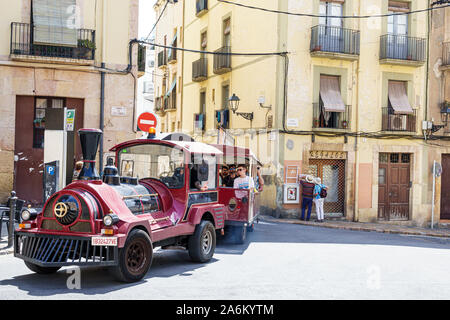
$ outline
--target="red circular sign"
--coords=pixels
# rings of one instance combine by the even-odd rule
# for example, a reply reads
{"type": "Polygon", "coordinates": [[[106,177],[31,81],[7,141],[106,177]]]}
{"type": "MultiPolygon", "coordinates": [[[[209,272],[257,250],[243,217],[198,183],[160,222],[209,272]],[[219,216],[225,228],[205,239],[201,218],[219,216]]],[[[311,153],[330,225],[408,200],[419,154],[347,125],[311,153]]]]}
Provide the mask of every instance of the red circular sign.
{"type": "Polygon", "coordinates": [[[157,120],[155,115],[151,113],[147,112],[146,112],[144,113],[143,113],[138,117],[137,124],[139,128],[140,129],[145,132],[148,132],[150,128],[156,128],[157,124],[157,120]]]}

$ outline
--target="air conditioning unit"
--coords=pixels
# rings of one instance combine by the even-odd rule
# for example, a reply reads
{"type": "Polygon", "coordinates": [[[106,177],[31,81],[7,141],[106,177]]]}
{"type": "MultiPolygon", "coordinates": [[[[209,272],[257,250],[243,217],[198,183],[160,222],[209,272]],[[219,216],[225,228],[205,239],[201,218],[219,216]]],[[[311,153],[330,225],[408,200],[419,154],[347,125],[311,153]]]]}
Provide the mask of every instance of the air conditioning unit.
{"type": "Polygon", "coordinates": [[[399,131],[406,131],[407,129],[407,115],[389,115],[389,118],[390,130],[399,131]]]}

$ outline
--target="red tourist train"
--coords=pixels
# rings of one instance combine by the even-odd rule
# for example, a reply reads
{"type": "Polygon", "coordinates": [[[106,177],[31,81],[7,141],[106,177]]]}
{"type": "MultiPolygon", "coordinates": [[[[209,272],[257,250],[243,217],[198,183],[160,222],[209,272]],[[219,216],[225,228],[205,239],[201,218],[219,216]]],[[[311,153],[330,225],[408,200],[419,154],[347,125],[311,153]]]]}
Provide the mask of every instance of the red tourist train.
{"type": "Polygon", "coordinates": [[[192,260],[198,262],[208,262],[214,254],[217,234],[223,234],[229,226],[251,227],[255,217],[253,190],[235,190],[219,186],[219,173],[223,152],[214,146],[192,141],[179,141],[159,139],[138,139],[121,143],[110,150],[116,152],[115,167],[113,159],[109,159],[101,180],[95,168],[95,158],[102,131],[94,129],[80,129],[79,134],[83,153],[84,165],[78,179],[50,197],[40,212],[29,208],[22,212],[22,222],[15,234],[14,256],[24,260],[29,269],[40,274],[54,273],[63,266],[75,265],[82,266],[106,266],[118,280],[128,282],[138,281],[144,277],[150,267],[155,247],[185,246],[192,260]]]}

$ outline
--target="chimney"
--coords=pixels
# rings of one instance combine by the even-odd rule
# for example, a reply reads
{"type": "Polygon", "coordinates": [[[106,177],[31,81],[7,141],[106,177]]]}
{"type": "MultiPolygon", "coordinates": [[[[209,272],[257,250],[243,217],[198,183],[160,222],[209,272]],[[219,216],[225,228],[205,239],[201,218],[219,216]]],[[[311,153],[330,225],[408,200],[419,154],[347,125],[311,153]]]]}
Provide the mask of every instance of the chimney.
{"type": "Polygon", "coordinates": [[[83,156],[83,167],[79,175],[78,180],[99,180],[100,178],[95,168],[95,159],[100,139],[102,135],[102,131],[98,129],[79,129],[78,132],[80,139],[83,156]]]}

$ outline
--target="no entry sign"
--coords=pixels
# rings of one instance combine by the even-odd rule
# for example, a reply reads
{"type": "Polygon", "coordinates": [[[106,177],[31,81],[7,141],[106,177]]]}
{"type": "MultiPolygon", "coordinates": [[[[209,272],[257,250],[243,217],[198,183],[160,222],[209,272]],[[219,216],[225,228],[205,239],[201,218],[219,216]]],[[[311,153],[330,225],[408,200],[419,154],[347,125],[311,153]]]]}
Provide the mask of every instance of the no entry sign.
{"type": "Polygon", "coordinates": [[[157,120],[155,115],[151,113],[147,112],[145,112],[140,115],[137,122],[139,129],[145,132],[149,132],[149,129],[152,128],[156,128],[157,124],[157,120]]]}

